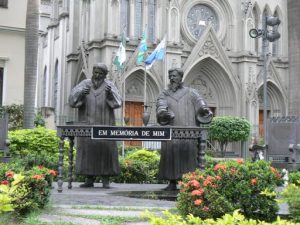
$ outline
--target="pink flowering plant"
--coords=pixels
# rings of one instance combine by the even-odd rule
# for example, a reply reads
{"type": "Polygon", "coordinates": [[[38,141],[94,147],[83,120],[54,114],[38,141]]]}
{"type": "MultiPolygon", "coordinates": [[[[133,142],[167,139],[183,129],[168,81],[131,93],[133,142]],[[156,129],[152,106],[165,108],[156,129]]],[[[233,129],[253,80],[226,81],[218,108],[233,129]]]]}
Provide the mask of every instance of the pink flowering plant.
{"type": "Polygon", "coordinates": [[[281,174],[266,161],[251,162],[240,160],[225,161],[215,162],[209,165],[205,171],[196,170],[195,172],[185,174],[180,184],[180,192],[178,195],[177,207],[180,213],[184,216],[191,214],[204,219],[209,218],[219,218],[228,213],[232,213],[238,209],[247,218],[264,220],[265,221],[272,221],[276,219],[276,214],[279,208],[275,198],[276,197],[275,188],[282,183],[282,179],[281,174]]]}

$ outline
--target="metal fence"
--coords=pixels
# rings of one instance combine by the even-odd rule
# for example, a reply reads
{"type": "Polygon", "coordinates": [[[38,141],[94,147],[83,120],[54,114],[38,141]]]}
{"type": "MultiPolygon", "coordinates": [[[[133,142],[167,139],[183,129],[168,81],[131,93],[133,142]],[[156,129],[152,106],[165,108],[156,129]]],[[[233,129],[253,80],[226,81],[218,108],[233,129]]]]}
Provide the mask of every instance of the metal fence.
{"type": "Polygon", "coordinates": [[[9,150],[8,145],[9,147],[8,134],[8,114],[6,113],[0,113],[0,162],[6,162],[8,161],[10,157],[9,156],[9,150]]]}
{"type": "Polygon", "coordinates": [[[300,120],[298,116],[288,116],[286,117],[273,117],[268,120],[267,128],[268,134],[268,148],[266,154],[267,160],[271,161],[274,166],[282,168],[291,168],[293,163],[296,163],[291,161],[292,154],[288,147],[292,144],[300,144],[300,120]]]}

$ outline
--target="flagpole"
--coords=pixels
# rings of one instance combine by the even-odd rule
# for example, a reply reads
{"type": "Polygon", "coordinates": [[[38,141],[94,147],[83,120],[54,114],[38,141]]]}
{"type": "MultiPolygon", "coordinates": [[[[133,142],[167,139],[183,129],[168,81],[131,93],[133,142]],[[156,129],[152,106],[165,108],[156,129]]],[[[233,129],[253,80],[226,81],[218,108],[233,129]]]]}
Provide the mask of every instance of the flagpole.
{"type": "Polygon", "coordinates": [[[144,71],[144,110],[146,110],[146,105],[147,91],[146,93],[147,89],[147,77],[146,66],[145,64],[144,71]]]}
{"type": "MultiPolygon", "coordinates": [[[[123,101],[122,107],[123,105],[122,110],[122,119],[121,117],[122,122],[122,126],[124,126],[125,112],[125,89],[126,91],[125,86],[125,77],[122,76],[123,83],[122,88],[123,86],[123,91],[122,95],[123,101]]],[[[124,158],[125,154],[125,142],[123,139],[122,144],[122,155],[124,158]]]]}

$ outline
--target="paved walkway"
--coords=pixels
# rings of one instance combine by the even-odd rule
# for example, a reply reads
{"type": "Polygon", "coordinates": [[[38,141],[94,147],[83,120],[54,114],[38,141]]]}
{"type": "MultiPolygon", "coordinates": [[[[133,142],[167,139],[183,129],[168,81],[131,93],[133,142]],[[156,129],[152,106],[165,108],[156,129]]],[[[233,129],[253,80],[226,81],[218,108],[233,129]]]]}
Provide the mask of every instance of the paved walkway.
{"type": "MultiPolygon", "coordinates": [[[[97,183],[94,188],[79,188],[79,183],[73,183],[73,189],[67,189],[67,183],[64,183],[62,193],[57,193],[57,185],[55,184],[51,194],[50,201],[52,206],[50,210],[40,216],[40,220],[47,223],[62,222],[84,225],[92,225],[100,224],[99,220],[83,218],[83,216],[101,217],[102,216],[116,216],[132,218],[132,217],[136,217],[135,222],[126,222],[125,225],[145,225],[149,224],[141,216],[144,212],[147,209],[159,214],[164,210],[174,208],[176,203],[173,201],[149,199],[135,198],[123,196],[119,195],[123,192],[132,193],[144,191],[148,193],[160,191],[165,187],[165,184],[120,184],[112,183],[110,189],[103,189],[101,183],[97,183]]],[[[175,196],[176,194],[170,193],[175,196]]]]}

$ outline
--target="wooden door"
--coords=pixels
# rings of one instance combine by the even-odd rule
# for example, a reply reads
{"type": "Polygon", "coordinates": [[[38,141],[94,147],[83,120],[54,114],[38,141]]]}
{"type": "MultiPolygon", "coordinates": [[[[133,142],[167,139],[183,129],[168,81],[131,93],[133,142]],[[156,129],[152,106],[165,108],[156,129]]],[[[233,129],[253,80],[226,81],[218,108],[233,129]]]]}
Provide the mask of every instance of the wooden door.
{"type": "MultiPolygon", "coordinates": [[[[263,138],[264,136],[264,110],[259,110],[259,137],[263,138]]],[[[269,118],[270,112],[270,110],[267,110],[267,118],[269,118]]]]}
{"type": "MultiPolygon", "coordinates": [[[[125,104],[125,116],[124,121],[125,119],[126,126],[143,126],[142,117],[144,110],[144,103],[142,102],[138,102],[126,101],[125,104]]],[[[128,146],[142,146],[142,141],[125,141],[125,145],[128,146]]]]}

